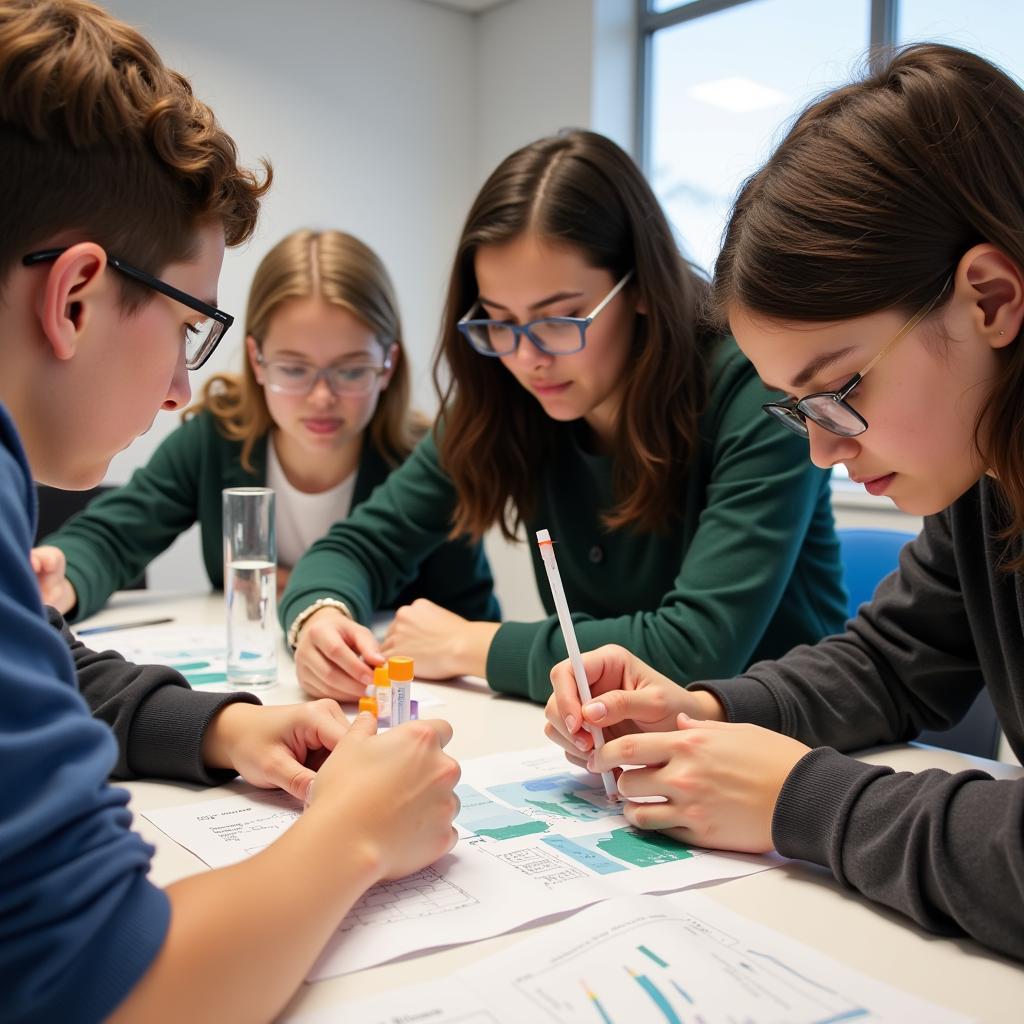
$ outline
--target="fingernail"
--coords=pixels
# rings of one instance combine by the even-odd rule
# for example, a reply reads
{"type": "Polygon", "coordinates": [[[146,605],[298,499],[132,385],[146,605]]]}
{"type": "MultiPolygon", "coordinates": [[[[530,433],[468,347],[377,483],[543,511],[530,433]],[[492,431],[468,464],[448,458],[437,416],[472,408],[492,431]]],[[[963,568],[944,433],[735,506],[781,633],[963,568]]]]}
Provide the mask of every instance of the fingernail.
{"type": "Polygon", "coordinates": [[[607,708],[603,702],[597,701],[586,705],[585,710],[588,717],[592,720],[603,720],[607,715],[607,708]]]}
{"type": "Polygon", "coordinates": [[[678,718],[685,721],[689,721],[693,720],[684,712],[678,712],[678,718]]]}
{"type": "Polygon", "coordinates": [[[567,731],[570,735],[576,731],[577,727],[577,722],[574,715],[570,715],[565,718],[565,724],[567,731]]]}
{"type": "Polygon", "coordinates": [[[577,748],[582,752],[587,752],[590,748],[589,744],[583,739],[582,738],[573,740],[577,748]]]}

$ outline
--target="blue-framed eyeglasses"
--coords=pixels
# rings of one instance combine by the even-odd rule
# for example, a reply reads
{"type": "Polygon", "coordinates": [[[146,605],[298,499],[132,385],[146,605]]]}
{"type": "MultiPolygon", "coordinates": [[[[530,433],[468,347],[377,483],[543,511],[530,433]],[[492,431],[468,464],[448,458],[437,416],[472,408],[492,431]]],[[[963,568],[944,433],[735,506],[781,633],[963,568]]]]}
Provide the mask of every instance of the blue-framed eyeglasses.
{"type": "Polygon", "coordinates": [[[486,356],[500,357],[512,354],[517,350],[521,338],[524,334],[540,352],[551,355],[565,355],[581,351],[586,345],[586,329],[624,287],[634,273],[631,269],[614,286],[587,317],[543,317],[521,325],[475,316],[484,311],[478,301],[456,325],[475,351],[486,356]]]}

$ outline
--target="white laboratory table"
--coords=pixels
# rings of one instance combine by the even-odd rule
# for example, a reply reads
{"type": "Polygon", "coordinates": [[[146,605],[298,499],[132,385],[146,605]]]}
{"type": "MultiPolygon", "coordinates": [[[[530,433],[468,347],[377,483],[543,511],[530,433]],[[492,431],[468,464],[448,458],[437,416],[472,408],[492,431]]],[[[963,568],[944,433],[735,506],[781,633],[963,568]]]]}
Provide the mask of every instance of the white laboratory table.
{"type": "MultiPolygon", "coordinates": [[[[1024,1020],[1024,967],[989,951],[969,939],[947,939],[928,934],[907,919],[841,887],[827,871],[793,861],[780,868],[705,887],[702,892],[739,913],[771,927],[873,977],[991,1024],[1024,1020]]],[[[438,684],[416,683],[417,690],[437,695],[445,704],[432,712],[451,721],[455,734],[448,750],[460,761],[503,750],[527,749],[544,743],[542,708],[527,702],[493,693],[479,680],[438,684]]],[[[484,956],[521,941],[528,929],[507,935],[423,955],[301,987],[285,1011],[285,1015],[343,1005],[346,1001],[444,975],[484,956]]],[[[243,786],[240,782],[210,790],[177,783],[128,782],[136,828],[156,849],[151,878],[162,885],[207,868],[139,815],[140,811],[222,797],[243,786]]],[[[90,625],[171,615],[178,625],[216,624],[224,620],[221,594],[172,595],[149,592],[119,593],[105,610],[89,620],[90,625]]],[[[867,752],[862,759],[910,771],[936,767],[951,771],[977,766],[998,778],[1024,778],[1024,768],[914,744],[867,752]]],[[[295,680],[293,661],[281,646],[278,684],[259,693],[264,703],[286,703],[303,699],[295,680]]],[[[88,637],[92,647],[116,646],[117,633],[88,637]]]]}

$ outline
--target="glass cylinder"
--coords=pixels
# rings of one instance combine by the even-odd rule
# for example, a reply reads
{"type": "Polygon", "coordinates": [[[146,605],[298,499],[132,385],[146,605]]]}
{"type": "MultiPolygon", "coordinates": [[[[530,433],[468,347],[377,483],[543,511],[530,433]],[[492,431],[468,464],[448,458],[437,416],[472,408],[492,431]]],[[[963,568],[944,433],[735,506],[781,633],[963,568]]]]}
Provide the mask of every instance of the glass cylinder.
{"type": "Polygon", "coordinates": [[[227,624],[227,674],[229,682],[241,688],[249,689],[270,686],[276,682],[277,639],[278,627],[276,619],[276,566],[275,493],[270,487],[241,487],[223,489],[224,584],[227,624]]]}

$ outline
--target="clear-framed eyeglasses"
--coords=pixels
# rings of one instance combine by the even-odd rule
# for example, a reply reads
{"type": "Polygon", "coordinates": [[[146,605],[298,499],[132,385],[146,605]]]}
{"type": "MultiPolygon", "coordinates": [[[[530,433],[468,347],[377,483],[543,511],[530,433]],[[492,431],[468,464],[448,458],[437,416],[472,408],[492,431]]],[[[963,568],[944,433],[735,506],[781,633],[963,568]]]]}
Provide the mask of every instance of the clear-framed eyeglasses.
{"type": "Polygon", "coordinates": [[[370,364],[350,364],[322,367],[294,360],[266,360],[259,354],[256,361],[264,371],[267,389],[277,394],[296,395],[306,395],[314,389],[322,378],[334,396],[362,396],[372,392],[380,378],[392,368],[390,355],[381,366],[370,364]]]}
{"type": "MultiPolygon", "coordinates": [[[[185,326],[185,367],[192,372],[203,366],[210,357],[234,321],[231,315],[108,253],[107,258],[108,265],[131,279],[180,303],[200,315],[185,326]]],[[[25,266],[32,266],[57,259],[66,251],[66,247],[29,253],[21,260],[25,266]]]]}
{"type": "Polygon", "coordinates": [[[517,349],[522,336],[527,336],[536,348],[548,355],[566,355],[581,351],[586,345],[586,330],[607,305],[617,296],[634,274],[631,269],[614,286],[610,291],[586,317],[546,317],[533,320],[521,325],[483,317],[484,308],[478,301],[456,325],[476,352],[486,356],[500,357],[513,354],[517,349]]]}
{"type": "Polygon", "coordinates": [[[806,421],[809,420],[838,436],[855,437],[868,430],[868,421],[846,400],[873,367],[903,338],[907,335],[930,314],[947,290],[953,279],[951,275],[944,283],[939,292],[874,356],[863,370],[855,374],[836,391],[815,393],[799,399],[792,398],[783,402],[763,404],[762,410],[776,418],[788,429],[806,438],[809,434],[806,421]]]}

